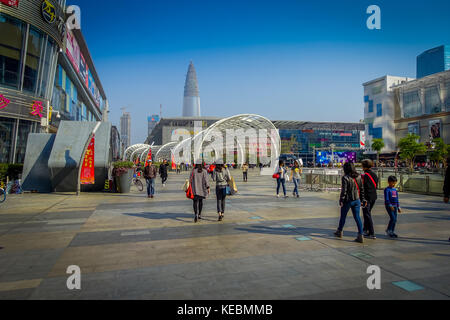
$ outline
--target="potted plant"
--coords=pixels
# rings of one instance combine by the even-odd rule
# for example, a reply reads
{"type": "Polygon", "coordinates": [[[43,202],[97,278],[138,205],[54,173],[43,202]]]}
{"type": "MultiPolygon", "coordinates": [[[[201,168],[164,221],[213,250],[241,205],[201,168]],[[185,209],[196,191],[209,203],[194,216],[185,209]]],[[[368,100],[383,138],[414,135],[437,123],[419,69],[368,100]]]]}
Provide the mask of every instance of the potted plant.
{"type": "Polygon", "coordinates": [[[119,193],[130,193],[131,186],[134,170],[133,171],[134,164],[133,162],[125,161],[121,161],[113,163],[113,176],[119,193]]]}

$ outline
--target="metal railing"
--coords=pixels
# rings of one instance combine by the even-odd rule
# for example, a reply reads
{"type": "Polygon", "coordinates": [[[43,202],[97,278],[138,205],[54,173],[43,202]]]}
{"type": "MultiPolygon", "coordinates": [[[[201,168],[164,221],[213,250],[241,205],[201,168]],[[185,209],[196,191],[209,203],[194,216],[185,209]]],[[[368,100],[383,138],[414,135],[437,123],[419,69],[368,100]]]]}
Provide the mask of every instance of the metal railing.
{"type": "MultiPolygon", "coordinates": [[[[442,195],[443,193],[444,176],[440,173],[425,173],[415,172],[387,170],[374,170],[379,177],[378,190],[384,190],[388,185],[388,176],[396,176],[398,180],[397,187],[399,191],[428,195],[442,195]]],[[[303,169],[302,180],[303,189],[311,191],[323,191],[328,192],[340,190],[343,173],[343,169],[311,169],[303,169]]],[[[357,171],[362,173],[362,169],[357,171]]]]}

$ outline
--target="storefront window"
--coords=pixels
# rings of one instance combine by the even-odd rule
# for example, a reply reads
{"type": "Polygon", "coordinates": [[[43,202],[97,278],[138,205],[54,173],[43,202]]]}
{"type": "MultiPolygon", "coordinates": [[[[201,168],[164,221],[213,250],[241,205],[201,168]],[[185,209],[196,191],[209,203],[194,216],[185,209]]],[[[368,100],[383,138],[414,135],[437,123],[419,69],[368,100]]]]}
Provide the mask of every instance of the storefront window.
{"type": "Polygon", "coordinates": [[[23,45],[23,39],[25,32],[25,27],[20,21],[0,13],[0,84],[3,85],[18,88],[20,79],[20,69],[21,53],[23,45]]]}
{"type": "Polygon", "coordinates": [[[40,94],[38,94],[42,97],[45,97],[46,89],[47,91],[47,86],[49,79],[51,63],[51,60],[54,54],[54,41],[49,38],[47,42],[45,53],[45,56],[43,62],[42,80],[42,84],[40,90],[40,94]]]}
{"type": "Polygon", "coordinates": [[[422,115],[422,103],[421,105],[419,94],[417,90],[415,91],[409,92],[404,94],[403,97],[403,101],[404,117],[407,118],[414,117],[422,115]]]}
{"type": "Polygon", "coordinates": [[[0,118],[0,163],[9,163],[11,154],[13,141],[12,140],[14,130],[15,126],[15,120],[8,118],[0,118]]]}
{"type": "Polygon", "coordinates": [[[16,155],[15,162],[20,164],[24,163],[25,157],[26,148],[27,144],[28,136],[32,131],[32,127],[33,123],[30,121],[20,120],[18,131],[16,150],[16,155]]]}
{"type": "Polygon", "coordinates": [[[35,92],[37,84],[37,80],[39,67],[40,57],[43,45],[43,38],[42,34],[35,29],[30,27],[27,50],[25,69],[25,73],[23,87],[25,91],[35,92]]]}
{"type": "Polygon", "coordinates": [[[425,104],[426,114],[432,114],[441,112],[441,102],[438,89],[435,85],[434,87],[427,88],[425,91],[425,104]]]}

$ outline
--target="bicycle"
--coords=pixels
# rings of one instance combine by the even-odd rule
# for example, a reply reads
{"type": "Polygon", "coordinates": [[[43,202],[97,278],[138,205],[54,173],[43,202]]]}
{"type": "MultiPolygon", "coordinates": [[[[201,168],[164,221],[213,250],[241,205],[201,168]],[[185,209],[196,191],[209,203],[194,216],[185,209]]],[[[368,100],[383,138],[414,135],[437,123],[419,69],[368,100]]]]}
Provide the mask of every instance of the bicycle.
{"type": "Polygon", "coordinates": [[[0,187],[0,203],[3,203],[6,199],[6,191],[4,189],[0,187]]]}
{"type": "Polygon", "coordinates": [[[140,192],[144,190],[144,187],[142,182],[139,177],[134,177],[132,181],[133,184],[137,187],[140,192]]]}

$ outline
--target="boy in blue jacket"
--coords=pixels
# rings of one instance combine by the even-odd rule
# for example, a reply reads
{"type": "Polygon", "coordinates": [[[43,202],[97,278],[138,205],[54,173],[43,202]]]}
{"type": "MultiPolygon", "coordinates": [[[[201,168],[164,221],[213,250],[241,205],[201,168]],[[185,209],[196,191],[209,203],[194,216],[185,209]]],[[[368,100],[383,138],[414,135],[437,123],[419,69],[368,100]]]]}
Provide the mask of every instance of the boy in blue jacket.
{"type": "Polygon", "coordinates": [[[390,217],[390,220],[386,232],[389,237],[394,238],[399,238],[395,233],[395,228],[397,221],[397,215],[402,212],[400,206],[399,201],[398,192],[395,186],[397,182],[397,178],[394,176],[389,176],[388,181],[389,186],[384,190],[385,204],[386,209],[390,217]]]}

